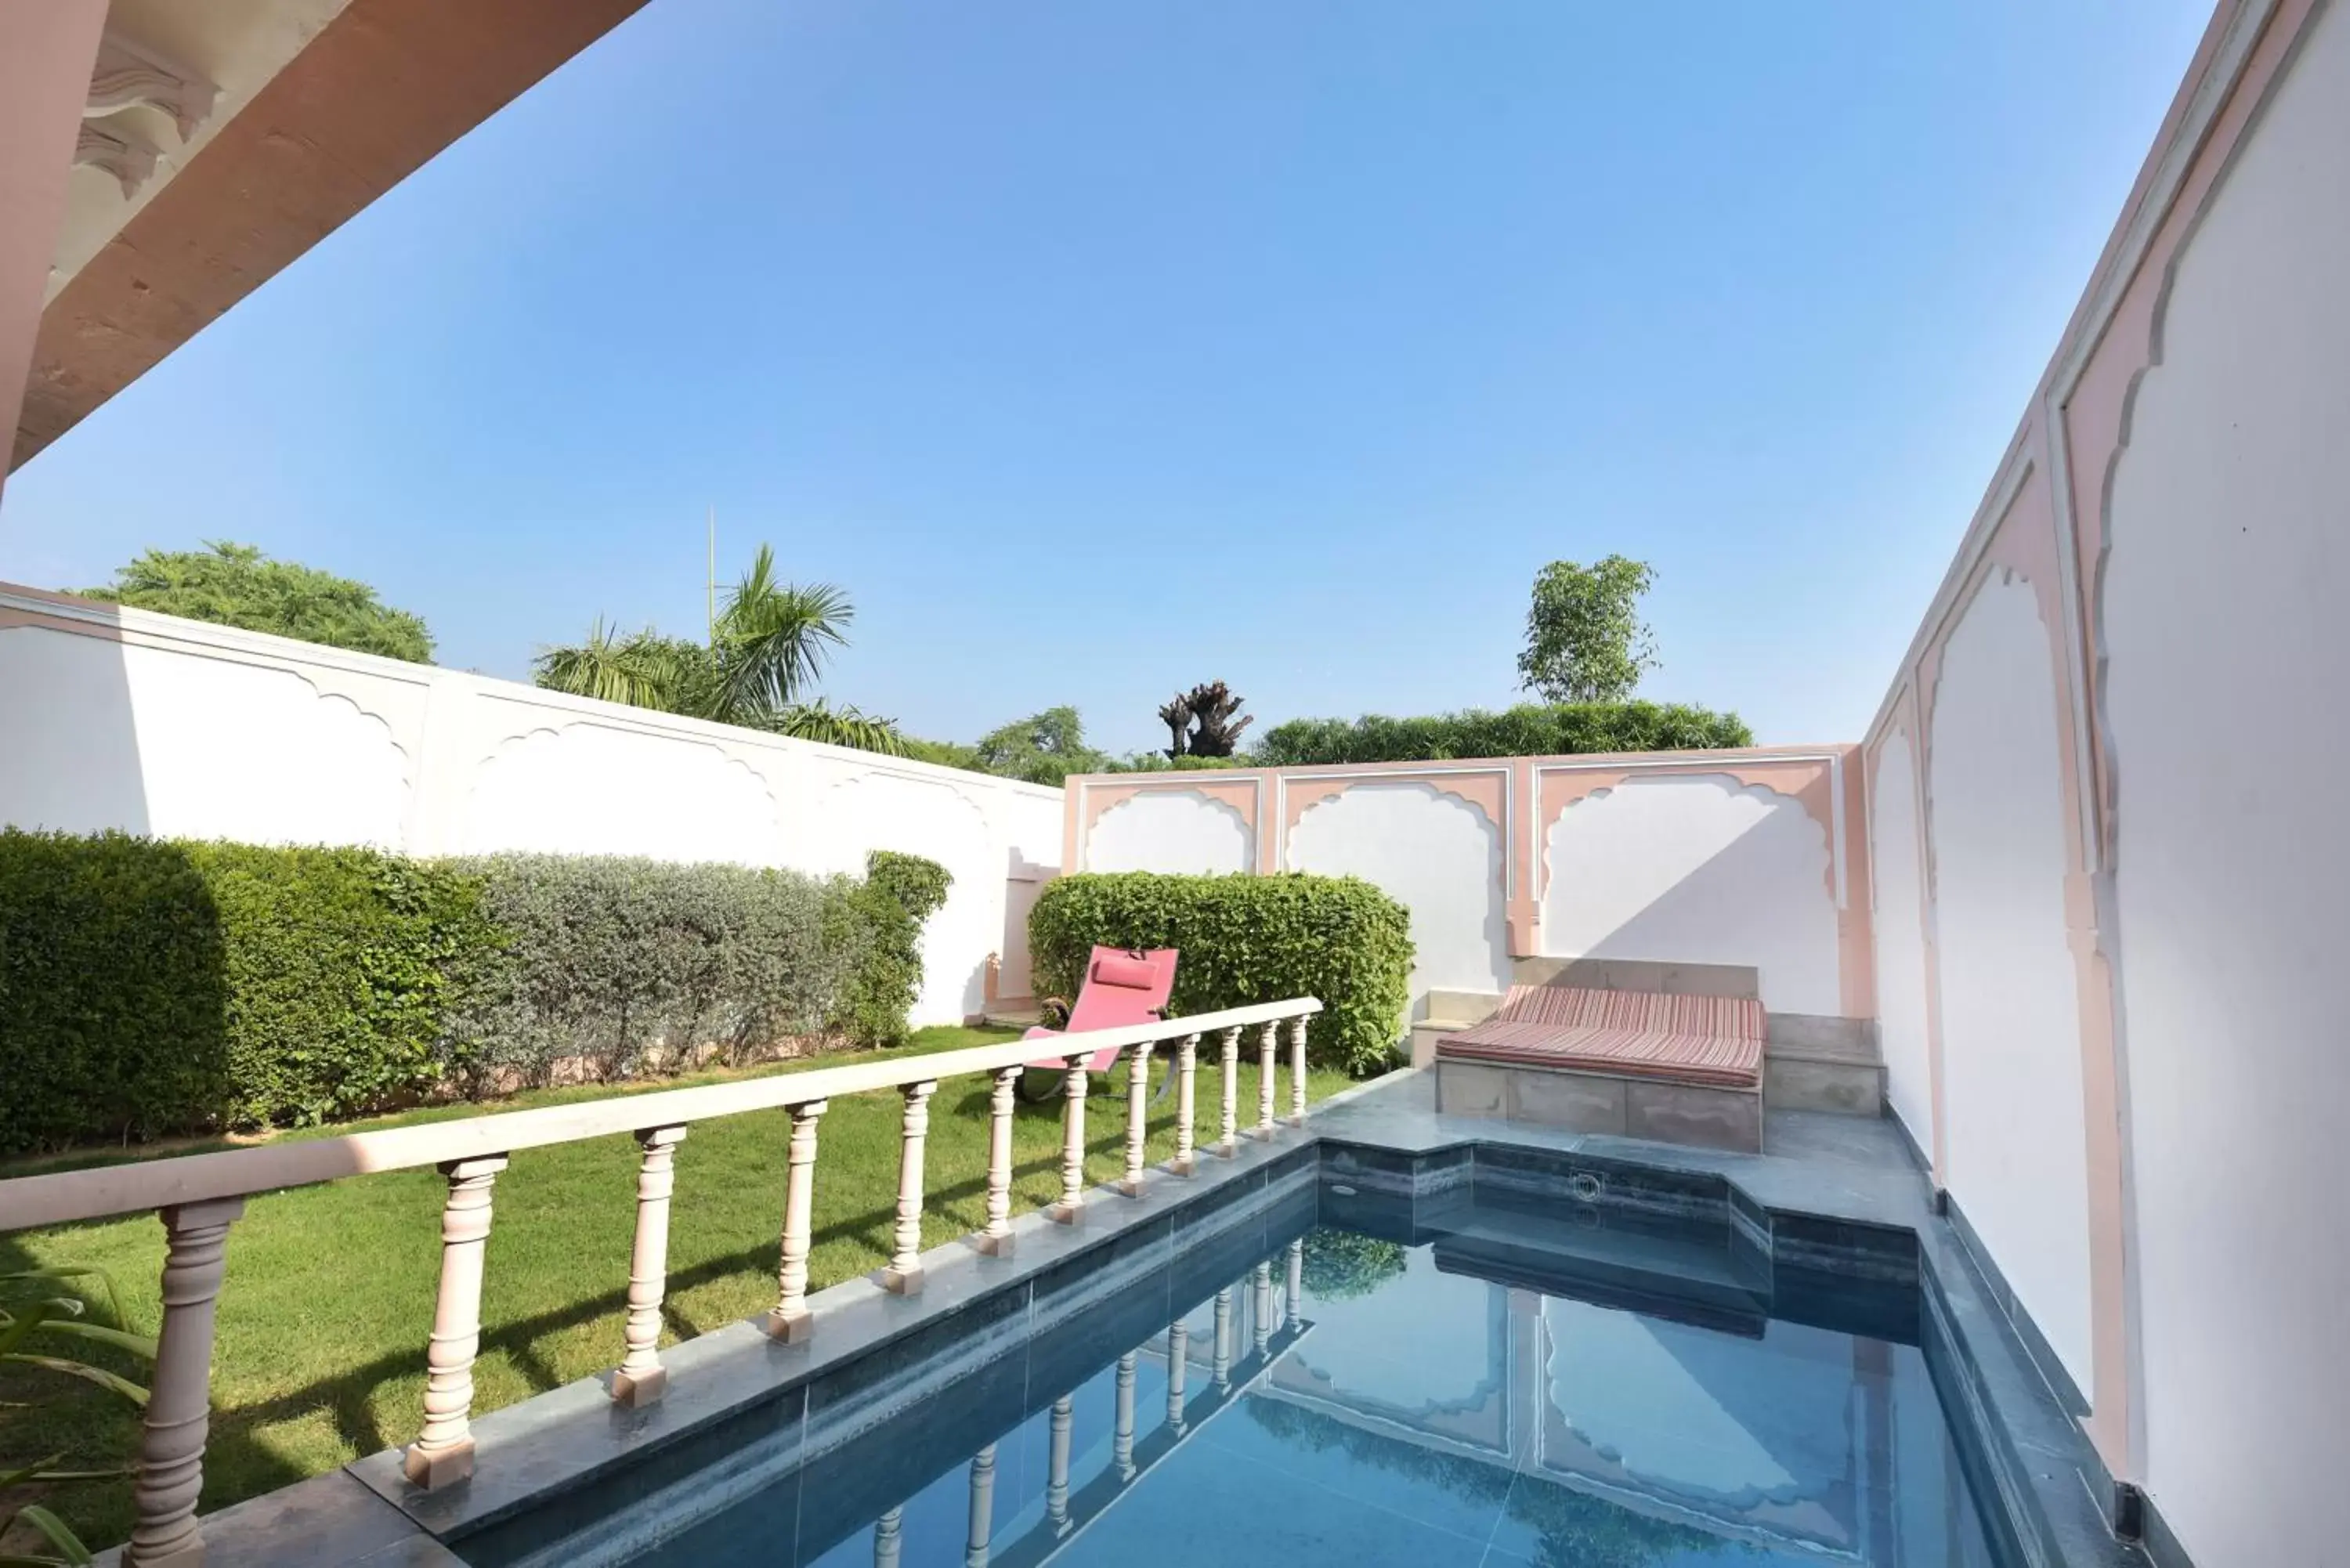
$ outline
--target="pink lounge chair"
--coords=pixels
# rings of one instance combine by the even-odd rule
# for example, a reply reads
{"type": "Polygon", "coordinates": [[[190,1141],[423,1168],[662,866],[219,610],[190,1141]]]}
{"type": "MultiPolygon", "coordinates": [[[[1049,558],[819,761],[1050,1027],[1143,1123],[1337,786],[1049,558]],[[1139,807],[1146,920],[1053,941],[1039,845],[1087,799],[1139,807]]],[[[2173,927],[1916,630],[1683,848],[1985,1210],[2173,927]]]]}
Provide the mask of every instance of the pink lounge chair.
{"type": "MultiPolygon", "coordinates": [[[[1032,1027],[1024,1037],[1029,1040],[1056,1040],[1067,1034],[1155,1021],[1162,1016],[1171,993],[1179,954],[1178,949],[1131,950],[1097,946],[1092,948],[1077,999],[1071,1008],[1066,1030],[1032,1027]]],[[[1029,1063],[1020,1084],[1022,1097],[1034,1101],[1045,1099],[1059,1089],[1067,1058],[1049,1055],[1029,1063]]],[[[1089,1074],[1102,1074],[1115,1064],[1120,1051],[1115,1046],[1094,1053],[1085,1065],[1089,1074]]]]}

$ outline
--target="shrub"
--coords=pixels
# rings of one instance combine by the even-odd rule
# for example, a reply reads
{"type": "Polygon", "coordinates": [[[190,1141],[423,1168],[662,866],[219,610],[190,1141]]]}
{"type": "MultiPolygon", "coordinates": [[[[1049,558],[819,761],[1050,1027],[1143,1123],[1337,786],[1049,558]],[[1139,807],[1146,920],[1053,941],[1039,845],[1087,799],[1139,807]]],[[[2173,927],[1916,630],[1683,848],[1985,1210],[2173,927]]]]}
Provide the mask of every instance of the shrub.
{"type": "Polygon", "coordinates": [[[1399,719],[1370,714],[1356,720],[1300,719],[1274,726],[1261,738],[1252,759],[1262,765],[1283,766],[1739,747],[1753,744],[1751,730],[1735,715],[1687,705],[1628,701],[1519,705],[1499,711],[1471,709],[1451,714],[1399,719]]]}
{"type": "Polygon", "coordinates": [[[1360,1075],[1388,1064],[1401,1033],[1412,951],[1407,911],[1367,881],[1296,874],[1217,877],[1122,873],[1069,875],[1046,885],[1030,915],[1030,955],[1039,992],[1076,998],[1091,946],[1180,949],[1170,1016],[1312,995],[1324,1004],[1309,1029],[1309,1058],[1360,1075]]]}
{"type": "Polygon", "coordinates": [[[592,1076],[620,1079],[645,1070],[649,1050],[661,1047],[663,1066],[679,1065],[691,1048],[714,1045],[731,1061],[789,1038],[821,1033],[860,953],[856,925],[838,917],[849,886],[790,872],[718,864],[682,865],[641,858],[516,854],[457,863],[483,887],[483,910],[500,931],[501,946],[485,979],[448,1023],[446,1064],[475,1095],[506,1081],[543,1085],[558,1061],[577,1058],[592,1076]]]}
{"type": "Polygon", "coordinates": [[[0,1153],[88,1141],[139,1138],[206,1120],[221,1101],[228,1077],[226,1055],[227,985],[220,916],[206,881],[184,846],[111,833],[88,838],[0,830],[0,1153]]]}
{"type": "Polygon", "coordinates": [[[442,1017],[494,939],[480,915],[478,885],[460,874],[359,848],[284,848],[151,841],[118,833],[85,836],[0,832],[0,1151],[211,1127],[311,1122],[376,1107],[437,1078],[442,1017]]]}
{"type": "Polygon", "coordinates": [[[920,944],[923,923],[944,904],[952,878],[937,862],[898,852],[877,850],[868,855],[867,880],[851,890],[844,915],[861,956],[847,982],[837,1017],[837,1025],[858,1045],[899,1044],[908,1034],[910,1012],[924,972],[920,944]]]}

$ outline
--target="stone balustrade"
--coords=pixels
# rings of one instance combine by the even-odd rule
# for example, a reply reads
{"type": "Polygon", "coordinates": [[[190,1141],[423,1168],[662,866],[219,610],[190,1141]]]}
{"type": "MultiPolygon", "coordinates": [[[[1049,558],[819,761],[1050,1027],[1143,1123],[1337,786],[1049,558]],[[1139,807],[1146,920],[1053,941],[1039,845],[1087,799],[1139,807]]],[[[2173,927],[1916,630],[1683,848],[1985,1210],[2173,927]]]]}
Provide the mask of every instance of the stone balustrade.
{"type": "Polygon", "coordinates": [[[623,1355],[609,1380],[614,1400],[636,1407],[660,1400],[668,1380],[658,1350],[674,1173],[691,1123],[778,1107],[788,1112],[775,1306],[764,1320],[769,1334],[790,1345],[806,1341],[817,1325],[808,1300],[811,1231],[821,1117],[832,1098],[888,1089],[903,1096],[899,1181],[890,1259],[878,1278],[891,1292],[918,1293],[930,1100],[944,1079],[983,1074],[993,1077],[983,1230],[972,1241],[985,1254],[1011,1255],[1014,1085],[1028,1064],[1059,1062],[1066,1070],[1061,1199],[1047,1212],[1066,1223],[1081,1220],[1088,1202],[1085,1118],[1089,1061],[1113,1048],[1126,1056],[1128,1087],[1121,1193],[1144,1198],[1149,1061],[1158,1045],[1175,1043],[1177,1155],[1161,1168],[1180,1178],[1195,1170],[1192,1129],[1198,1044],[1211,1033],[1221,1043],[1224,1070],[1218,1154],[1232,1155],[1239,1136],[1234,1074],[1242,1033],[1259,1029],[1262,1075],[1255,1137],[1274,1136],[1276,1036],[1289,1030],[1292,1125],[1304,1117],[1305,1029],[1320,1002],[1306,997],[1167,1021],[920,1055],[892,1055],[760,1078],[250,1148],[0,1180],[0,1232],[154,1211],[167,1233],[159,1349],[137,1462],[135,1529],[121,1561],[133,1568],[197,1568],[203,1552],[199,1519],[215,1305],[224,1283],[226,1234],[253,1195],[359,1175],[432,1165],[447,1181],[439,1294],[427,1344],[423,1428],[402,1459],[410,1482],[427,1490],[460,1482],[473,1473],[473,1378],[495,1179],[515,1151],[625,1133],[639,1143],[636,1226],[629,1263],[623,1355]]]}

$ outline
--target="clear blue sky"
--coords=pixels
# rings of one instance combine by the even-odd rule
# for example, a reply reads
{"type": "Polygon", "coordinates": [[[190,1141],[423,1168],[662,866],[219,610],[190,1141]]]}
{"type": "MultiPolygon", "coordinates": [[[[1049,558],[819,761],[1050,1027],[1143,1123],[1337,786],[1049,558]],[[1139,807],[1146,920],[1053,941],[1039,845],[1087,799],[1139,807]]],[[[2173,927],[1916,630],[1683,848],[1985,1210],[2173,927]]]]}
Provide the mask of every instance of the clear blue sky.
{"type": "Polygon", "coordinates": [[[1739,710],[1767,742],[1857,739],[2023,408],[2202,29],[2207,0],[1718,1],[1681,7],[1419,0],[653,0],[645,11],[370,208],[9,481],[0,521],[0,577],[57,587],[96,584],[140,548],[224,536],[366,579],[431,622],[443,663],[525,678],[534,649],[606,617],[695,633],[703,619],[703,507],[718,507],[722,577],[769,539],[792,576],[844,584],[859,607],[855,639],[826,689],[932,737],[962,739],[1049,703],[1078,703],[1097,742],[1121,750],[1164,743],[1153,710],[1180,686],[1227,679],[1260,720],[1506,703],[1529,581],[1542,562],[1625,552],[1659,568],[1649,610],[1665,660],[1645,694],[1739,710]]]}

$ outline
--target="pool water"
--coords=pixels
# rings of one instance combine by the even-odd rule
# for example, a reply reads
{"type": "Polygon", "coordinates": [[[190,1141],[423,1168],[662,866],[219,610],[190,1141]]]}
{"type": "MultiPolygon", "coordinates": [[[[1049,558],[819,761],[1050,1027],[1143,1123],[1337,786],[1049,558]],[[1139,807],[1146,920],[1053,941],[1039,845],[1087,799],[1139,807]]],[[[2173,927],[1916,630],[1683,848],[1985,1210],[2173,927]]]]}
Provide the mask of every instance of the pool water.
{"type": "Polygon", "coordinates": [[[1690,1242],[1666,1231],[1546,1240],[1526,1218],[1464,1211],[1458,1227],[1411,1244],[1304,1221],[1219,1251],[1215,1274],[1162,1275],[917,1405],[629,1559],[645,1568],[744,1564],[1149,1568],[1263,1563],[1291,1568],[1698,1567],[1996,1568],[1924,1358],[1913,1345],[1772,1318],[1717,1246],[1675,1264],[1690,1242]]]}

